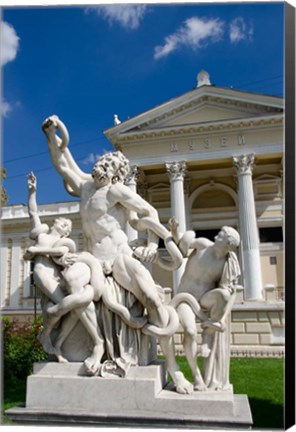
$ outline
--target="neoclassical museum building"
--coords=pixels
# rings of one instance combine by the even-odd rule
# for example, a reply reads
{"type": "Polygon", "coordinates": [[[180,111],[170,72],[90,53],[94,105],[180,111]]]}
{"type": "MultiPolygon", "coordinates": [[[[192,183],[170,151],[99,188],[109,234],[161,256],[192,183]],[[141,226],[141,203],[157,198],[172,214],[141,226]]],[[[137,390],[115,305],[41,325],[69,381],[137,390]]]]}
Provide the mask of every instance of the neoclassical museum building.
{"type": "MultiPolygon", "coordinates": [[[[242,288],[238,293],[232,312],[231,352],[233,356],[284,356],[284,348],[284,207],[283,151],[284,147],[284,98],[260,94],[212,85],[208,73],[202,70],[197,77],[196,88],[123,122],[116,121],[114,126],[103,132],[115,148],[122,151],[130,161],[131,171],[126,184],[135,190],[158,210],[161,221],[165,226],[172,215],[177,218],[181,231],[194,230],[197,236],[213,239],[222,226],[227,225],[237,228],[241,237],[239,256],[242,272],[240,283],[242,288]]],[[[23,205],[11,205],[2,208],[1,271],[1,314],[26,319],[39,312],[39,302],[35,299],[31,276],[32,264],[21,259],[25,250],[31,244],[28,236],[30,226],[27,208],[23,205]]],[[[81,251],[83,242],[79,217],[79,201],[39,205],[41,220],[49,224],[58,216],[70,217],[73,222],[72,237],[81,251]]],[[[176,289],[183,267],[172,274],[151,264],[150,269],[155,280],[166,289],[168,298],[176,289]]],[[[175,335],[177,351],[181,352],[182,332],[175,335]]],[[[138,234],[128,226],[127,232],[131,240],[138,234]]]]}

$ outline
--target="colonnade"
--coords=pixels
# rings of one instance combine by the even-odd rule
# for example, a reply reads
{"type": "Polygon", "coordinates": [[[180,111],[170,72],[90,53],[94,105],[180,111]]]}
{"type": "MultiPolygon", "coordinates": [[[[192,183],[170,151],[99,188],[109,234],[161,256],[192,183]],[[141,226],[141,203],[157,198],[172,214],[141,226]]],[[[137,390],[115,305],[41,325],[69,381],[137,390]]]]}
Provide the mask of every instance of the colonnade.
{"type": "MultiPolygon", "coordinates": [[[[233,166],[235,167],[238,180],[239,214],[239,230],[241,238],[241,244],[243,261],[242,265],[245,294],[245,300],[262,300],[262,281],[259,242],[259,240],[252,177],[252,171],[254,164],[254,155],[251,154],[247,155],[233,156],[233,166]]],[[[186,227],[186,207],[184,195],[184,185],[187,169],[185,161],[175,161],[173,162],[165,163],[165,168],[170,180],[170,188],[171,216],[175,216],[179,223],[179,228],[182,233],[191,227],[186,227]]],[[[133,166],[126,184],[136,192],[138,170],[136,166],[133,166]]],[[[185,263],[179,269],[174,272],[173,281],[173,288],[175,293],[184,269],[185,263]]],[[[136,231],[129,227],[128,234],[130,240],[135,239],[137,235],[136,231]]]]}

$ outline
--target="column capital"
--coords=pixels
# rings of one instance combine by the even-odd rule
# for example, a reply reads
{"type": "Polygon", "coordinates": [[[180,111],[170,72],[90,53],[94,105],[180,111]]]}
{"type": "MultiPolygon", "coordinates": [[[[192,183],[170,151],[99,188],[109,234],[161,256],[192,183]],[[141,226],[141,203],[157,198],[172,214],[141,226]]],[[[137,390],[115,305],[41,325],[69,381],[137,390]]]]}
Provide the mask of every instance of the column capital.
{"type": "Polygon", "coordinates": [[[186,162],[184,161],[173,161],[175,162],[171,162],[165,163],[166,170],[169,176],[171,181],[182,179],[184,179],[187,169],[186,162]]]}
{"type": "Polygon", "coordinates": [[[248,174],[252,174],[255,158],[254,154],[247,154],[249,155],[245,155],[235,156],[233,158],[233,163],[235,167],[237,170],[237,174],[239,175],[248,174]]]}

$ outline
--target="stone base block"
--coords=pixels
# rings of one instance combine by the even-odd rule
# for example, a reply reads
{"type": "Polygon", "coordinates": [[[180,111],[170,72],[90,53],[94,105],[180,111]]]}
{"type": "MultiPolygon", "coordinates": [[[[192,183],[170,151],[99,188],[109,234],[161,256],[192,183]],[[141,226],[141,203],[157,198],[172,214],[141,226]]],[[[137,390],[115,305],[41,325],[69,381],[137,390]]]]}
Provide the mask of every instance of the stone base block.
{"type": "Polygon", "coordinates": [[[174,427],[221,427],[244,428],[252,426],[252,418],[247,396],[243,395],[234,395],[232,390],[219,392],[215,391],[195,392],[190,395],[181,395],[176,392],[171,384],[167,384],[165,366],[160,362],[156,362],[148,366],[131,368],[126,378],[114,377],[110,378],[92,377],[84,376],[83,364],[79,363],[62,364],[58,363],[39,363],[34,365],[34,372],[27,380],[27,387],[26,406],[10,409],[6,411],[10,419],[22,424],[62,424],[123,426],[174,427]]]}

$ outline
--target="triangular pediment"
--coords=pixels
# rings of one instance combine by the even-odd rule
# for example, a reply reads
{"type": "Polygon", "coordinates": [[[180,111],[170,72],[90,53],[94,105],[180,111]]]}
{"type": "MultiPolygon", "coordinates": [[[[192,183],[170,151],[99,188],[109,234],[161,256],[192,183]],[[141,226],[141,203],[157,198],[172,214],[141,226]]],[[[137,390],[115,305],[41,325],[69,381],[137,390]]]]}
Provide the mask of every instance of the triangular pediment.
{"type": "Polygon", "coordinates": [[[273,116],[279,116],[283,114],[283,99],[281,98],[246,92],[236,90],[229,88],[225,88],[205,85],[200,88],[195,89],[183,95],[173,99],[105,131],[105,133],[110,140],[115,143],[120,138],[135,134],[157,133],[161,131],[166,131],[171,129],[208,126],[210,124],[227,123],[262,118],[267,119],[273,116]]]}
{"type": "MultiPolygon", "coordinates": [[[[166,120],[157,122],[149,127],[155,128],[175,126],[179,126],[199,124],[210,122],[230,120],[249,117],[248,118],[253,116],[258,115],[258,112],[247,110],[239,109],[234,107],[232,108],[218,107],[213,104],[209,103],[204,103],[199,106],[196,106],[183,112],[174,115],[166,120]]],[[[148,129],[145,127],[142,129],[148,129]]]]}

